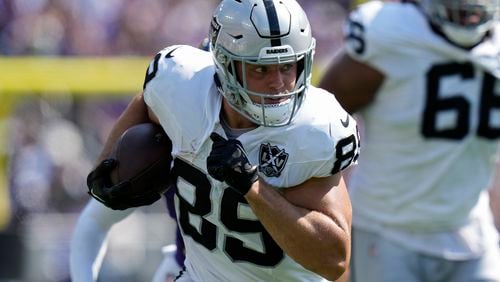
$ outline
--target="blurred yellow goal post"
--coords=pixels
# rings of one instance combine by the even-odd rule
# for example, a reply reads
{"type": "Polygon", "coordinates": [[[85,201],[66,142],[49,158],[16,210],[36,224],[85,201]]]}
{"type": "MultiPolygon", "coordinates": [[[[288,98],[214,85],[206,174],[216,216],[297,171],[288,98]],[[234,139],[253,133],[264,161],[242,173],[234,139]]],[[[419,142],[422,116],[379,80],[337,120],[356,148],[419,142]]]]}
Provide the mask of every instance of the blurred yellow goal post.
{"type": "Polygon", "coordinates": [[[145,72],[151,58],[147,57],[38,57],[0,57],[0,231],[8,224],[11,217],[10,210],[8,179],[7,173],[8,169],[7,135],[9,130],[8,118],[17,102],[26,97],[36,95],[88,95],[97,94],[106,96],[119,95],[128,95],[141,91],[145,72]]]}

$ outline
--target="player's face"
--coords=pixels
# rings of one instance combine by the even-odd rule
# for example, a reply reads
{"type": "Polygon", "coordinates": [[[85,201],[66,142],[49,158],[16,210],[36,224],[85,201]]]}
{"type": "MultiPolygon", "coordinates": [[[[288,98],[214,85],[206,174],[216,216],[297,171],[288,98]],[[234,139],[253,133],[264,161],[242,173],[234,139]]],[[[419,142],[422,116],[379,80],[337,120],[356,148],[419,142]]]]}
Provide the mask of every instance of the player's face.
{"type": "MultiPolygon", "coordinates": [[[[278,64],[270,65],[260,65],[245,63],[246,83],[248,90],[259,93],[274,94],[284,94],[293,90],[296,83],[297,63],[278,64]]],[[[265,104],[270,104],[284,102],[282,101],[288,98],[279,98],[273,99],[267,98],[263,100],[265,104]]],[[[239,79],[243,77],[243,70],[241,62],[237,62],[236,67],[239,79]]],[[[261,102],[259,97],[250,94],[250,98],[255,102],[261,102]]]]}
{"type": "Polygon", "coordinates": [[[467,26],[480,24],[482,20],[486,17],[486,12],[483,6],[476,6],[470,7],[462,3],[455,3],[455,5],[446,9],[446,11],[448,18],[451,21],[461,26],[467,26]]]}

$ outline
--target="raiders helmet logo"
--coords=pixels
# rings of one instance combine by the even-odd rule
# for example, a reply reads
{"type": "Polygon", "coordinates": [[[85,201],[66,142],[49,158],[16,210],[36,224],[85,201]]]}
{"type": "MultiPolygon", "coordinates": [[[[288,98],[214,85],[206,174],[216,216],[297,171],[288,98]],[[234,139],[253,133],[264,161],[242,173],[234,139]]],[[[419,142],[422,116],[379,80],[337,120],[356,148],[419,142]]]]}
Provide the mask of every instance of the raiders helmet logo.
{"type": "Polygon", "coordinates": [[[276,146],[272,146],[268,143],[266,144],[261,144],[260,148],[259,159],[259,171],[263,173],[269,177],[279,177],[281,173],[284,168],[289,156],[290,155],[284,151],[286,150],[281,149],[276,146]]]}

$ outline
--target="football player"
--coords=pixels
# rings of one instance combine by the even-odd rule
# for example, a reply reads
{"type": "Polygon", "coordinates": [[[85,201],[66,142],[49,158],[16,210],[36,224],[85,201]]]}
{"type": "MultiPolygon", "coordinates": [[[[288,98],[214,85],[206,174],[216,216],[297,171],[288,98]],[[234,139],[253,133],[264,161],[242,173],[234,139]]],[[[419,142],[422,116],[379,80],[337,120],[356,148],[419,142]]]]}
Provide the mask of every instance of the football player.
{"type": "Polygon", "coordinates": [[[499,0],[422,0],[395,2],[370,1],[351,13],[345,27],[345,46],[334,59],[319,85],[334,93],[346,110],[359,116],[362,125],[363,152],[349,182],[350,194],[353,206],[353,253],[351,277],[356,281],[384,282],[397,281],[500,281],[498,236],[493,224],[488,203],[487,189],[491,176],[495,151],[500,135],[500,47],[499,0]]]}
{"type": "MultiPolygon", "coordinates": [[[[351,205],[341,172],[356,162],[359,152],[359,139],[355,120],[340,106],[333,95],[310,84],[315,41],[306,14],[295,0],[222,0],[214,13],[210,28],[209,52],[183,45],[170,46],[159,52],[149,66],[145,80],[143,93],[134,97],[111,131],[95,170],[88,181],[90,193],[111,208],[128,203],[134,207],[133,198],[142,198],[140,204],[146,204],[140,192],[125,185],[107,187],[100,179],[113,169],[113,163],[104,160],[120,134],[133,124],[151,121],[160,123],[172,141],[173,166],[170,173],[177,187],[175,201],[178,221],[186,248],[185,270],[176,281],[319,281],[338,279],[349,265],[351,205]]],[[[147,186],[142,193],[150,194],[147,186]]]]}

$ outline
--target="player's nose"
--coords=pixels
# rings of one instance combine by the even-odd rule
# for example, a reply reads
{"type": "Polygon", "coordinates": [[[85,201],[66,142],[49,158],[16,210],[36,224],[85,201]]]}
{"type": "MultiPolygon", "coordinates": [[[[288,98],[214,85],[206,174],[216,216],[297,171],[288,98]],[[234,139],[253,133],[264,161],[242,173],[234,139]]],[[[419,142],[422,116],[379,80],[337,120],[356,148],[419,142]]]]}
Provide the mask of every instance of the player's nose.
{"type": "Polygon", "coordinates": [[[269,71],[268,76],[268,84],[271,89],[276,92],[280,92],[283,88],[285,85],[285,78],[283,74],[279,68],[273,68],[269,71]]]}

